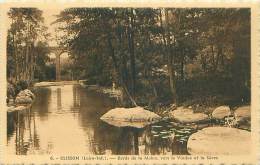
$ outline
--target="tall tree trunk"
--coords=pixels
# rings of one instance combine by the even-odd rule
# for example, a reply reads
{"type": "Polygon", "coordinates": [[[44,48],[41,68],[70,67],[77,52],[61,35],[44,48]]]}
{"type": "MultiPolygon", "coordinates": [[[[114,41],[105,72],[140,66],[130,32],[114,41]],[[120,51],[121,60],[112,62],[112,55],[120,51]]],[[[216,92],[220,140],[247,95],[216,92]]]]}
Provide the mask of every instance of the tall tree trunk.
{"type": "MultiPolygon", "coordinates": [[[[167,65],[169,77],[170,89],[172,93],[173,99],[173,103],[176,104],[177,104],[177,99],[176,82],[176,77],[173,64],[173,55],[172,55],[170,50],[171,46],[170,41],[169,24],[169,22],[168,9],[165,9],[165,31],[166,37],[165,35],[163,36],[165,44],[165,51],[167,58],[167,65]]],[[[173,39],[175,40],[175,38],[173,39]]],[[[175,43],[175,41],[173,42],[175,43]]]]}
{"type": "Polygon", "coordinates": [[[29,55],[30,49],[29,45],[26,45],[26,54],[25,69],[25,79],[28,80],[30,79],[29,74],[30,76],[29,70],[30,72],[29,67],[30,69],[29,64],[30,66],[29,61],[29,55]]]}
{"type": "Polygon", "coordinates": [[[134,20],[133,9],[131,9],[130,18],[129,17],[130,21],[128,19],[128,43],[130,56],[131,72],[131,92],[133,96],[134,97],[135,97],[136,83],[136,78],[135,63],[135,59],[134,42],[134,20]]]}
{"type": "MultiPolygon", "coordinates": [[[[207,72],[206,68],[207,66],[206,59],[203,53],[201,53],[201,62],[202,68],[205,74],[207,72]]],[[[207,51],[206,57],[208,57],[208,53],[207,51]]]]}
{"type": "Polygon", "coordinates": [[[29,43],[29,21],[27,24],[27,31],[26,46],[26,50],[25,65],[25,78],[24,76],[25,80],[29,80],[29,48],[30,50],[29,43]]]}
{"type": "Polygon", "coordinates": [[[15,34],[13,34],[13,44],[14,54],[15,68],[15,81],[16,83],[19,79],[19,71],[18,66],[19,68],[18,64],[17,49],[17,47],[15,39],[15,34]]]}
{"type": "MultiPolygon", "coordinates": [[[[119,47],[120,48],[118,48],[122,57],[122,68],[121,66],[122,79],[128,88],[128,75],[127,60],[127,56],[124,51],[124,42],[123,37],[124,33],[122,29],[120,28],[119,28],[120,30],[118,31],[119,47]]],[[[117,26],[120,27],[119,22],[117,22],[117,26]]]]}
{"type": "Polygon", "coordinates": [[[215,57],[214,53],[215,55],[214,50],[214,45],[212,43],[211,48],[212,61],[213,67],[215,63],[215,57]]]}
{"type": "Polygon", "coordinates": [[[33,81],[34,79],[34,74],[35,60],[35,52],[33,44],[31,44],[31,54],[30,69],[30,80],[33,81]]]}
{"type": "MultiPolygon", "coordinates": [[[[185,60],[184,53],[182,53],[181,62],[181,80],[184,80],[184,66],[185,60]]],[[[183,52],[183,51],[182,50],[182,52],[183,52]]]]}
{"type": "Polygon", "coordinates": [[[114,49],[112,43],[111,34],[108,34],[107,38],[108,46],[110,53],[109,53],[112,59],[114,66],[116,72],[119,78],[119,80],[122,86],[124,91],[134,106],[138,106],[135,101],[134,99],[129,92],[126,85],[123,80],[122,78],[122,74],[120,73],[119,66],[116,59],[114,52],[114,49]]]}
{"type": "Polygon", "coordinates": [[[217,71],[220,58],[222,55],[222,46],[218,46],[218,50],[217,55],[215,60],[214,69],[214,73],[216,73],[216,71],[217,71]]]}
{"type": "Polygon", "coordinates": [[[170,55],[169,54],[167,64],[169,77],[170,87],[172,93],[173,99],[173,103],[175,103],[176,105],[177,101],[177,97],[176,86],[176,78],[173,66],[173,57],[170,55]]]}

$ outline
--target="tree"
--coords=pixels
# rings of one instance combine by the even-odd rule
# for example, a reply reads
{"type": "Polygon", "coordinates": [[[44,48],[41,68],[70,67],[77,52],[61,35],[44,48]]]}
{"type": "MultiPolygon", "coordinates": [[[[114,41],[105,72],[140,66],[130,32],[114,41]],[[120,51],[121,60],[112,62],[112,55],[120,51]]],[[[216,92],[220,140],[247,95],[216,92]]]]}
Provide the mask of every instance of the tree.
{"type": "MultiPolygon", "coordinates": [[[[36,62],[42,55],[46,55],[46,53],[42,54],[36,54],[36,50],[41,48],[36,48],[39,46],[44,46],[40,43],[37,42],[46,42],[48,35],[46,31],[47,29],[43,24],[42,11],[35,8],[11,8],[8,15],[11,20],[11,26],[8,32],[7,51],[7,55],[9,60],[7,68],[8,76],[13,77],[16,81],[23,80],[32,81],[34,77],[34,72],[36,68],[36,62]],[[15,62],[12,65],[11,62],[15,62]]],[[[43,49],[47,49],[47,45],[45,44],[45,48],[43,49]]]]}
{"type": "MultiPolygon", "coordinates": [[[[61,12],[57,17],[57,22],[59,25],[59,29],[64,35],[60,37],[61,45],[65,45],[70,51],[71,57],[75,62],[79,71],[83,77],[102,85],[111,85],[114,81],[120,86],[131,101],[133,105],[140,104],[145,100],[151,100],[151,102],[155,102],[159,100],[168,100],[172,103],[177,104],[181,103],[189,98],[203,98],[209,95],[227,95],[226,87],[231,89],[244,86],[250,79],[249,61],[250,57],[250,13],[248,9],[190,9],[160,8],[156,9],[150,8],[69,8],[61,12]],[[242,76],[238,75],[237,66],[242,66],[242,76]],[[248,20],[242,23],[242,19],[248,20]]],[[[237,93],[237,95],[245,95],[237,93]]]]}

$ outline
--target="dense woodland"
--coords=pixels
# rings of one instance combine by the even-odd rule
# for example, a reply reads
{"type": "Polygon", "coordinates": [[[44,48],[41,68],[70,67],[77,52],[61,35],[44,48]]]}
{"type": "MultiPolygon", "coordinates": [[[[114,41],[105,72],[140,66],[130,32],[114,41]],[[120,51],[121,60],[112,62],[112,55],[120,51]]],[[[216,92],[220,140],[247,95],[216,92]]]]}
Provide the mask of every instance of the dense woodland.
{"type": "MultiPolygon", "coordinates": [[[[126,98],[132,105],[177,104],[204,104],[209,105],[225,103],[231,105],[244,104],[250,101],[250,19],[250,9],[231,9],[178,8],[70,8],[64,10],[57,16],[57,20],[53,24],[58,25],[59,36],[56,38],[61,48],[69,50],[69,57],[72,62],[66,69],[72,71],[75,79],[86,79],[88,84],[96,84],[111,87],[113,83],[124,92],[126,98]]],[[[7,13],[12,23],[8,31],[7,52],[7,70],[8,80],[17,83],[23,80],[31,82],[55,79],[54,66],[49,64],[48,34],[45,28],[41,10],[33,8],[13,8],[7,13]]]]}
{"type": "Polygon", "coordinates": [[[10,27],[8,31],[7,44],[7,76],[11,79],[16,82],[20,80],[24,80],[31,81],[36,78],[40,72],[44,71],[43,65],[44,66],[48,59],[48,47],[47,38],[50,36],[47,32],[47,27],[44,26],[44,19],[42,16],[42,11],[35,8],[12,8],[8,13],[11,23],[10,27]]]}

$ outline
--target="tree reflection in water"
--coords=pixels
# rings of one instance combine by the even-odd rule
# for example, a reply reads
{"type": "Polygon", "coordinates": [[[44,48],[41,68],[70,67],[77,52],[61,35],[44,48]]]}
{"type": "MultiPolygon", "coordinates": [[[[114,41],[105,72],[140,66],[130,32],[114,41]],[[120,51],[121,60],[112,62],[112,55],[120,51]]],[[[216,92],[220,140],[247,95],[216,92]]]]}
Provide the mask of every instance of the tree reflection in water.
{"type": "MultiPolygon", "coordinates": [[[[38,88],[36,92],[37,97],[31,109],[24,111],[8,114],[8,143],[9,153],[21,155],[30,154],[50,154],[63,152],[64,154],[68,153],[91,154],[104,154],[127,155],[143,155],[174,154],[187,154],[186,149],[186,144],[180,144],[179,142],[166,138],[155,137],[152,133],[152,127],[148,126],[142,129],[126,127],[118,127],[112,126],[100,120],[100,117],[108,111],[118,105],[116,101],[100,93],[87,90],[78,86],[63,86],[59,87],[38,88]]],[[[161,129],[165,131],[166,127],[161,129]]]]}
{"type": "Polygon", "coordinates": [[[118,155],[158,155],[162,154],[164,155],[168,154],[170,155],[175,154],[173,155],[182,154],[187,154],[186,145],[178,142],[178,141],[170,139],[163,139],[158,137],[154,137],[151,132],[151,127],[149,126],[143,129],[132,128],[128,127],[120,128],[113,126],[107,124],[102,122],[94,131],[94,138],[102,147],[98,148],[100,149],[93,152],[96,154],[106,154],[107,150],[110,153],[118,155]]]}
{"type": "Polygon", "coordinates": [[[57,108],[58,112],[60,110],[62,110],[62,106],[61,95],[61,88],[57,88],[57,92],[56,90],[57,94],[57,108]]]}
{"type": "Polygon", "coordinates": [[[17,155],[24,155],[28,154],[28,152],[39,149],[39,139],[37,133],[36,126],[35,117],[36,116],[32,115],[32,111],[33,110],[29,109],[25,111],[12,112],[12,114],[8,114],[8,128],[14,128],[12,129],[8,129],[8,136],[15,135],[15,151],[17,155]]]}

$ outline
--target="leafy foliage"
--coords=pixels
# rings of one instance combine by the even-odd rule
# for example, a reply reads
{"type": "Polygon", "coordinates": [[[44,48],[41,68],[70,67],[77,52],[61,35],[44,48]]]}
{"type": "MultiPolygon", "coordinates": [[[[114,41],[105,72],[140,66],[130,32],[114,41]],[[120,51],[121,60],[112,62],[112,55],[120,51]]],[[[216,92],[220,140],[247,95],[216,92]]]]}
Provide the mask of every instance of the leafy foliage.
{"type": "Polygon", "coordinates": [[[32,81],[35,77],[34,73],[38,70],[42,70],[48,60],[48,52],[49,54],[47,40],[49,35],[46,30],[48,29],[42,24],[44,20],[42,16],[42,11],[35,8],[11,8],[8,15],[11,20],[11,26],[8,31],[7,44],[7,75],[12,81],[17,82],[21,80],[28,81],[32,81]]]}
{"type": "Polygon", "coordinates": [[[61,12],[56,21],[64,33],[62,44],[68,46],[72,53],[72,57],[78,60],[85,73],[85,78],[90,79],[95,82],[104,81],[103,86],[105,84],[109,85],[114,81],[120,85],[125,84],[130,91],[138,100],[150,100],[146,98],[153,98],[152,101],[160,100],[160,98],[165,100],[166,91],[170,88],[172,92],[166,98],[181,102],[196,97],[208,97],[208,95],[219,95],[234,97],[238,101],[245,100],[249,101],[249,97],[250,83],[250,9],[183,9],[161,8],[157,9],[147,8],[70,8],[61,12]],[[231,93],[236,93],[232,96],[231,93]]]}
{"type": "MultiPolygon", "coordinates": [[[[110,86],[114,83],[123,90],[126,97],[130,98],[133,105],[139,104],[174,103],[179,104],[191,99],[226,98],[232,102],[241,103],[250,101],[250,10],[245,8],[158,8],[69,8],[60,12],[55,23],[59,25],[57,30],[62,34],[57,38],[60,46],[67,48],[72,62],[65,67],[64,74],[70,74],[77,79],[87,79],[89,83],[105,86],[110,86]]],[[[46,27],[43,26],[42,12],[34,8],[12,8],[8,14],[12,21],[8,34],[8,76],[17,79],[50,79],[54,73],[54,66],[46,67],[48,50],[46,27]],[[38,76],[33,75],[34,71],[38,76]]]]}

